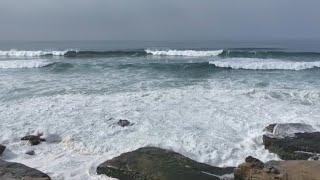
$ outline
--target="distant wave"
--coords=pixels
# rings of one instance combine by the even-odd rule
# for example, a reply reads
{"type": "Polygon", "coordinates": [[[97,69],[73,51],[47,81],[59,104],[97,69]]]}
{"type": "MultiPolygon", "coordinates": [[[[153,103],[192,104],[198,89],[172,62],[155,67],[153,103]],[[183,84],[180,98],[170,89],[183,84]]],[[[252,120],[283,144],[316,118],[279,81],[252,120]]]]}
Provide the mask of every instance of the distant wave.
{"type": "Polygon", "coordinates": [[[225,50],[218,56],[225,57],[237,57],[256,58],[282,58],[291,57],[289,58],[296,57],[301,57],[314,58],[318,58],[320,57],[320,53],[318,52],[290,52],[278,50],[264,49],[232,49],[230,50],[225,50]]]}
{"type": "Polygon", "coordinates": [[[49,57],[106,57],[129,57],[152,56],[168,56],[201,57],[212,57],[216,56],[230,58],[236,57],[243,58],[264,58],[277,59],[282,58],[284,59],[289,57],[292,58],[320,58],[320,52],[292,52],[280,51],[269,49],[245,49],[213,50],[186,50],[170,49],[166,50],[148,49],[137,49],[135,50],[107,51],[68,50],[58,51],[46,51],[38,50],[34,51],[26,50],[10,50],[6,51],[0,50],[0,57],[44,57],[42,56],[49,57]]]}
{"type": "Polygon", "coordinates": [[[16,50],[15,50],[11,50],[7,51],[0,51],[0,56],[15,57],[32,57],[49,56],[64,56],[68,51],[35,51],[16,50]]]}
{"type": "Polygon", "coordinates": [[[319,68],[320,66],[320,61],[308,62],[290,61],[275,59],[269,59],[249,58],[225,58],[227,59],[223,59],[211,61],[208,63],[214,65],[217,67],[227,68],[238,69],[259,70],[302,70],[306,69],[319,68]]]}
{"type": "Polygon", "coordinates": [[[217,56],[221,54],[225,50],[215,50],[209,51],[187,50],[148,50],[147,48],[146,52],[149,54],[160,56],[180,56],[197,57],[213,56],[217,56]]]}
{"type": "Polygon", "coordinates": [[[206,51],[190,50],[152,50],[146,49],[148,50],[141,50],[119,51],[78,51],[74,50],[56,51],[32,51],[18,50],[0,51],[0,56],[15,57],[31,57],[50,56],[54,56],[77,57],[90,57],[103,56],[107,57],[122,56],[144,56],[148,55],[165,56],[185,56],[194,57],[213,56],[217,56],[222,53],[223,53],[223,50],[206,51]]]}
{"type": "Polygon", "coordinates": [[[39,60],[11,60],[7,61],[0,61],[0,69],[10,69],[27,68],[37,68],[49,66],[50,65],[55,63],[53,62],[51,62],[39,60]]]}

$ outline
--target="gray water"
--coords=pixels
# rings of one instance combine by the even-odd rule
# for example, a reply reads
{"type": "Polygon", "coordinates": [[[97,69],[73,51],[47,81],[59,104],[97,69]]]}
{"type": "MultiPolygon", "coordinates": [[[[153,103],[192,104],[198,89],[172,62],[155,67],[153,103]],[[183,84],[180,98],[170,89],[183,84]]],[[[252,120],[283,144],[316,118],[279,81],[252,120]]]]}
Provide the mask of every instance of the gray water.
{"type": "Polygon", "coordinates": [[[275,159],[277,157],[264,150],[261,141],[262,129],[270,123],[281,122],[305,122],[319,129],[320,107],[320,58],[318,42],[267,42],[261,43],[239,42],[107,42],[0,42],[0,107],[1,127],[0,142],[8,146],[12,153],[5,156],[6,159],[21,162],[53,174],[53,178],[79,179],[83,178],[98,179],[94,172],[84,173],[89,168],[94,168],[97,163],[127,151],[148,145],[172,149],[198,161],[218,166],[237,165],[249,154],[264,160],[275,159]],[[19,136],[40,132],[48,136],[60,137],[61,142],[42,144],[36,151],[40,153],[34,157],[25,158],[23,153],[28,146],[19,142],[19,136]],[[116,126],[117,119],[128,119],[135,125],[124,128],[116,126]],[[218,55],[204,55],[208,52],[216,52],[224,49],[218,55]],[[64,52],[60,55],[53,55],[52,51],[64,52]],[[150,49],[154,54],[145,52],[150,49]],[[72,172],[78,174],[73,177],[72,172]],[[162,55],[155,54],[160,51],[162,55]],[[186,50],[192,50],[186,54],[186,50]]]}

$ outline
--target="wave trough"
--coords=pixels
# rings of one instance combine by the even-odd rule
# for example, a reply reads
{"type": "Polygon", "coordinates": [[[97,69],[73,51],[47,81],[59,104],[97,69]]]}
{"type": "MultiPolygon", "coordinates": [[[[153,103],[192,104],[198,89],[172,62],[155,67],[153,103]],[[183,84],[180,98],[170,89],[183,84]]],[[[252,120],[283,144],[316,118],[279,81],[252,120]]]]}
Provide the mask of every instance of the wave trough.
{"type": "Polygon", "coordinates": [[[228,68],[237,69],[258,70],[302,70],[306,69],[319,68],[320,66],[320,61],[308,62],[289,61],[274,59],[269,59],[249,58],[225,58],[227,59],[223,59],[211,61],[208,63],[214,65],[217,67],[228,68]]]}

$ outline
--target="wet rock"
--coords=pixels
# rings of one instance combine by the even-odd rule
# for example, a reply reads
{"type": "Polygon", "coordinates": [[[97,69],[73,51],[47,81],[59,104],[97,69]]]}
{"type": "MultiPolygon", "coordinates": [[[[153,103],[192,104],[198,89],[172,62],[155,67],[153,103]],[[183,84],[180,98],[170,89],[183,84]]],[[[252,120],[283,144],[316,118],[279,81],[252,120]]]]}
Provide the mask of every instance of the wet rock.
{"type": "Polygon", "coordinates": [[[98,174],[104,174],[108,176],[122,180],[176,180],[180,179],[187,180],[218,180],[228,176],[223,175],[228,175],[233,173],[233,167],[229,167],[223,168],[215,167],[205,164],[194,161],[182,155],[175,152],[158,148],[152,147],[144,147],[131,152],[125,153],[106,162],[98,166],[97,171],[98,174]]]}
{"type": "Polygon", "coordinates": [[[255,162],[247,162],[240,165],[236,168],[234,172],[234,176],[235,180],[292,180],[314,180],[319,179],[320,175],[319,169],[320,167],[320,161],[296,161],[270,161],[264,164],[264,167],[262,168],[255,166],[255,162]]]}
{"type": "Polygon", "coordinates": [[[271,133],[273,133],[274,129],[276,125],[277,124],[272,124],[268,125],[267,127],[265,127],[264,131],[271,133]]]}
{"type": "Polygon", "coordinates": [[[2,155],[6,148],[6,146],[0,144],[0,157],[2,155]]]}
{"type": "Polygon", "coordinates": [[[130,122],[131,121],[125,120],[119,120],[117,124],[122,127],[124,127],[132,125],[130,122]]]}
{"type": "Polygon", "coordinates": [[[294,123],[287,124],[277,124],[274,128],[273,133],[267,133],[263,135],[263,142],[266,149],[273,153],[277,154],[281,159],[286,160],[306,160],[320,153],[320,132],[316,132],[310,125],[294,123]]]}
{"type": "Polygon", "coordinates": [[[22,164],[10,162],[5,162],[7,161],[0,160],[0,179],[3,180],[50,180],[50,177],[42,172],[32,168],[26,166],[22,164]]]}
{"type": "Polygon", "coordinates": [[[264,167],[264,163],[258,159],[255,158],[251,156],[250,156],[246,158],[245,161],[247,163],[251,164],[251,166],[255,168],[262,169],[264,167]]]}
{"type": "Polygon", "coordinates": [[[42,134],[37,134],[39,135],[28,135],[22,138],[21,139],[21,140],[28,141],[29,141],[29,142],[33,147],[33,145],[37,145],[44,141],[47,141],[43,138],[41,138],[42,134]]]}
{"type": "Polygon", "coordinates": [[[35,151],[31,150],[30,151],[26,151],[25,155],[26,154],[31,156],[34,155],[35,155],[35,151]]]}

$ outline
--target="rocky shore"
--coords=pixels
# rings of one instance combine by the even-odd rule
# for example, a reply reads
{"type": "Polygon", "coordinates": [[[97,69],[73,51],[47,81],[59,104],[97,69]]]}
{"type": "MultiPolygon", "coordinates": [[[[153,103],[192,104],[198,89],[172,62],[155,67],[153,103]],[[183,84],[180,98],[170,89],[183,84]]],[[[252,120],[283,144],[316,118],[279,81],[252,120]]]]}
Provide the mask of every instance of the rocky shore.
{"type": "Polygon", "coordinates": [[[211,166],[194,161],[182,155],[172,151],[153,147],[144,147],[131,152],[126,153],[107,161],[98,166],[97,173],[122,180],[175,180],[180,179],[187,180],[191,180],[195,179],[200,180],[229,180],[233,179],[238,180],[320,180],[320,163],[319,159],[320,149],[320,132],[318,132],[311,126],[306,124],[292,123],[287,124],[272,124],[266,127],[263,137],[263,143],[266,149],[273,153],[277,154],[283,161],[270,161],[265,163],[255,158],[250,156],[245,159],[245,162],[237,167],[228,167],[222,168],[211,166]]]}
{"type": "MultiPolygon", "coordinates": [[[[244,162],[237,167],[216,167],[197,162],[191,159],[173,151],[154,147],[143,147],[131,152],[124,153],[117,157],[106,161],[98,166],[96,172],[100,175],[104,175],[122,180],[176,180],[180,179],[187,180],[229,180],[233,179],[238,180],[320,180],[320,133],[310,125],[297,123],[288,123],[286,124],[271,124],[264,129],[263,142],[264,147],[272,153],[276,154],[283,160],[275,161],[263,162],[251,156],[247,157],[244,162]]],[[[7,152],[6,146],[0,144],[0,180],[51,180],[47,174],[19,163],[9,162],[1,160],[1,155],[7,152]]],[[[23,141],[28,141],[31,146],[35,146],[47,140],[41,137],[42,133],[36,135],[29,135],[20,139],[23,141]]],[[[127,120],[121,120],[116,124],[122,127],[134,125],[127,120]]],[[[25,153],[29,155],[35,155],[34,151],[25,153]]]]}

